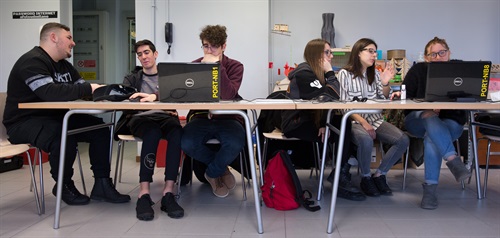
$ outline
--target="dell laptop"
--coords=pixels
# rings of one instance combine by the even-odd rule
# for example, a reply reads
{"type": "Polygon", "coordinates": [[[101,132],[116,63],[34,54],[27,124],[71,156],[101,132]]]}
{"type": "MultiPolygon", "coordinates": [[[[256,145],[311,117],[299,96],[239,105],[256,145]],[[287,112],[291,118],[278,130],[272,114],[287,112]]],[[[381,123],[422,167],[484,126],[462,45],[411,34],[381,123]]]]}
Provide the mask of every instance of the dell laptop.
{"type": "Polygon", "coordinates": [[[219,64],[215,63],[196,63],[174,62],[170,62],[166,63],[158,63],[158,70],[159,101],[176,103],[181,102],[219,102],[219,84],[220,86],[219,64]]]}
{"type": "Polygon", "coordinates": [[[490,75],[491,61],[449,61],[447,62],[430,62],[428,66],[425,97],[424,100],[429,102],[436,101],[440,102],[451,101],[469,102],[484,101],[487,99],[488,89],[490,75]]]}

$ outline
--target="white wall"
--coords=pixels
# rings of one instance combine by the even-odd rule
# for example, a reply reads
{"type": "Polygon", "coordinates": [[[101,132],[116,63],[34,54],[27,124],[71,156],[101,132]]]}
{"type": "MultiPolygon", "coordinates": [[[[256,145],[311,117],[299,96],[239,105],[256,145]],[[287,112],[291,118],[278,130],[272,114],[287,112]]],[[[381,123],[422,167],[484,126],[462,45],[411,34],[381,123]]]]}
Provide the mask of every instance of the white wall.
{"type": "Polygon", "coordinates": [[[39,32],[42,26],[49,22],[60,22],[64,24],[68,24],[69,18],[67,14],[69,8],[71,10],[71,3],[65,3],[61,4],[59,0],[46,0],[42,1],[34,0],[0,0],[0,30],[1,34],[0,41],[0,91],[5,92],[7,89],[7,81],[12,67],[19,57],[23,54],[39,44],[39,32]],[[58,11],[58,18],[36,19],[12,19],[12,12],[17,12],[20,11],[58,11]]]}
{"type": "Polygon", "coordinates": [[[334,25],[336,32],[335,42],[337,47],[352,45],[360,38],[367,37],[374,39],[386,58],[386,51],[390,49],[405,49],[407,58],[413,61],[417,59],[419,52],[423,52],[426,43],[435,36],[447,39],[452,53],[452,58],[467,60],[489,60],[495,63],[500,63],[500,0],[478,0],[472,1],[428,0],[369,1],[363,0],[299,1],[271,0],[271,24],[288,24],[291,32],[291,36],[271,34],[272,48],[272,60],[275,66],[272,74],[273,82],[284,77],[277,75],[277,67],[281,68],[283,74],[283,67],[286,62],[290,64],[303,62],[303,51],[306,44],[309,40],[321,37],[322,13],[330,12],[335,13],[334,25]]]}
{"type": "Polygon", "coordinates": [[[206,25],[222,24],[226,26],[228,37],[227,42],[226,55],[243,63],[244,67],[244,76],[242,85],[239,91],[243,98],[250,99],[267,96],[268,68],[268,42],[269,32],[268,28],[269,16],[268,0],[242,0],[238,1],[226,0],[211,1],[183,0],[136,0],[136,18],[137,40],[148,39],[154,42],[159,52],[158,62],[189,62],[203,56],[199,34],[202,28],[206,25]],[[164,26],[165,22],[173,22],[173,42],[170,55],[167,54],[167,46],[164,36],[164,26]]]}
{"type": "MultiPolygon", "coordinates": [[[[500,63],[500,0],[451,1],[447,0],[422,0],[376,1],[354,0],[347,1],[335,0],[237,0],[135,0],[137,27],[137,39],[151,38],[157,45],[160,53],[159,61],[190,61],[202,55],[198,33],[203,26],[209,24],[222,24],[228,27],[228,42],[227,55],[241,61],[245,66],[245,73],[241,93],[247,99],[266,96],[268,92],[268,80],[275,81],[284,77],[277,75],[277,68],[282,68],[286,61],[290,64],[303,62],[302,55],[305,44],[311,39],[320,37],[322,22],[321,14],[327,12],[335,12],[336,46],[351,45],[361,37],[371,37],[377,42],[385,57],[388,49],[406,49],[407,58],[414,61],[429,39],[435,36],[446,38],[451,48],[453,58],[468,60],[490,60],[494,63],[500,63]],[[174,23],[174,39],[171,55],[167,55],[163,32],[164,24],[167,20],[174,23]],[[289,24],[291,36],[269,34],[270,30],[269,22],[289,24]],[[268,75],[268,61],[274,62],[272,73],[268,75]]],[[[67,0],[0,0],[0,53],[0,91],[5,91],[8,77],[13,64],[22,54],[38,44],[38,28],[49,21],[58,21],[71,26],[70,18],[63,12],[72,7],[67,0]],[[58,10],[60,19],[12,20],[12,11],[26,11],[29,10],[58,10]]],[[[120,40],[126,38],[126,32],[121,24],[125,24],[123,13],[132,10],[132,0],[82,1],[76,1],[76,6],[85,6],[89,4],[96,10],[105,10],[111,12],[110,17],[111,36],[108,47],[113,47],[111,73],[108,83],[120,82],[126,72],[126,45],[120,40]]]]}

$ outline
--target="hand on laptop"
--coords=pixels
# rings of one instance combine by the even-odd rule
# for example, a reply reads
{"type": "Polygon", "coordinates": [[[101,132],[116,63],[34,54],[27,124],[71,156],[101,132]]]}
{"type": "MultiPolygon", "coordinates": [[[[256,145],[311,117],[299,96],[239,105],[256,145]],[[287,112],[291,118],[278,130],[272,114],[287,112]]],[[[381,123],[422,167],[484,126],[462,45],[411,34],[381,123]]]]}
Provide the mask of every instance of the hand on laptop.
{"type": "Polygon", "coordinates": [[[139,93],[135,93],[129,97],[130,101],[136,101],[138,97],[139,98],[138,102],[152,102],[156,100],[156,95],[154,94],[150,94],[138,92],[139,93]]]}

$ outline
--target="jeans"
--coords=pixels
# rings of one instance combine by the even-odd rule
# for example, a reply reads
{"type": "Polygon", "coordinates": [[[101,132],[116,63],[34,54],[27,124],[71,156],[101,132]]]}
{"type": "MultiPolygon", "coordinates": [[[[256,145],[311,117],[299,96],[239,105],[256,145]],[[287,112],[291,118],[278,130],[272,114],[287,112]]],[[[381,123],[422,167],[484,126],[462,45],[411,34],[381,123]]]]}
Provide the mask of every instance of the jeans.
{"type": "Polygon", "coordinates": [[[188,155],[194,159],[199,161],[207,165],[206,174],[212,178],[216,178],[222,176],[226,170],[228,165],[235,159],[244,148],[246,141],[245,131],[242,125],[237,120],[215,119],[195,118],[185,125],[181,143],[182,150],[188,155]],[[220,149],[215,151],[207,146],[206,143],[208,140],[214,138],[220,141],[220,149]]]}
{"type": "Polygon", "coordinates": [[[435,115],[426,118],[422,118],[422,113],[425,111],[413,111],[407,115],[405,119],[405,127],[413,136],[424,139],[424,154],[425,176],[425,182],[428,184],[438,184],[442,160],[447,158],[452,155],[456,155],[457,153],[452,142],[459,138],[463,130],[463,125],[461,125],[455,121],[450,119],[442,119],[435,115]]]}
{"type": "MultiPolygon", "coordinates": [[[[391,145],[390,149],[384,154],[381,163],[377,171],[386,176],[387,173],[397,161],[401,159],[409,144],[409,139],[407,135],[398,128],[388,122],[384,122],[375,130],[376,134],[376,139],[383,143],[391,145]]],[[[359,124],[352,124],[352,141],[357,147],[357,158],[359,163],[362,176],[370,176],[371,171],[370,170],[371,156],[373,148],[373,140],[365,129],[359,124]]]]}

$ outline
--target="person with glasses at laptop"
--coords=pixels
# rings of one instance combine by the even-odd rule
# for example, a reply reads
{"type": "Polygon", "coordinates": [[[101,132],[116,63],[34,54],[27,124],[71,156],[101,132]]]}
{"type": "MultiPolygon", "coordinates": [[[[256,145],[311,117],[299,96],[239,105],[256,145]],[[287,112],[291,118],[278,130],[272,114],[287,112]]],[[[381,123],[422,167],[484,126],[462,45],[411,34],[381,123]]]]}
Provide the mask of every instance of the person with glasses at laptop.
{"type": "MultiPolygon", "coordinates": [[[[385,121],[381,113],[375,114],[354,114],[350,116],[353,121],[352,130],[352,141],[357,147],[357,158],[361,172],[362,177],[360,186],[363,192],[368,196],[391,195],[392,191],[388,185],[386,179],[386,174],[392,167],[402,156],[409,144],[409,138],[405,133],[395,126],[390,123],[385,121]],[[373,146],[375,138],[381,143],[390,145],[389,150],[383,154],[382,160],[374,174],[371,174],[370,166],[371,162],[373,146]]],[[[352,48],[350,56],[347,65],[340,70],[338,74],[341,88],[340,97],[341,101],[364,101],[372,99],[392,99],[399,96],[399,92],[393,93],[389,85],[389,80],[393,78],[395,74],[395,70],[391,64],[386,64],[385,68],[382,73],[375,69],[375,62],[377,58],[377,45],[372,39],[362,38],[356,42],[352,48]]]]}
{"type": "MultiPolygon", "coordinates": [[[[405,110],[405,127],[411,135],[424,139],[424,154],[425,176],[425,183],[422,184],[423,188],[423,195],[420,206],[424,209],[436,209],[438,206],[438,201],[436,193],[441,167],[442,160],[445,160],[447,166],[454,176],[457,182],[463,181],[471,176],[471,172],[465,167],[465,165],[457,155],[453,142],[462,134],[464,125],[466,121],[466,112],[462,110],[444,110],[435,109],[431,110],[405,110]]],[[[424,56],[425,62],[418,63],[411,67],[405,77],[403,82],[406,86],[407,94],[407,98],[424,98],[427,78],[427,68],[428,62],[449,61],[451,53],[446,40],[435,37],[426,44],[424,51],[424,56]]]]}
{"type": "MultiPolygon", "coordinates": [[[[213,195],[223,198],[228,196],[230,190],[234,189],[236,185],[235,177],[231,172],[228,167],[237,157],[244,148],[246,141],[242,118],[238,116],[224,115],[212,115],[207,111],[191,110],[188,114],[188,122],[184,128],[184,132],[181,143],[183,151],[189,156],[207,166],[203,177],[211,184],[213,195]],[[220,142],[220,149],[215,150],[205,143],[214,138],[220,142]]],[[[225,26],[217,25],[207,25],[202,30],[199,36],[202,44],[201,48],[204,55],[192,62],[211,63],[219,63],[220,87],[220,100],[238,100],[243,99],[238,93],[243,77],[244,66],[238,61],[230,58],[225,55],[227,35],[225,26]]]]}
{"type": "MultiPolygon", "coordinates": [[[[140,161],[139,179],[140,185],[138,198],[136,206],[136,217],[140,220],[148,221],[154,218],[153,202],[150,193],[150,183],[153,182],[153,176],[156,160],[156,154],[159,142],[163,138],[168,141],[166,151],[164,179],[165,183],[162,190],[161,208],[170,218],[180,218],[184,216],[184,210],[176,201],[176,197],[174,194],[174,185],[177,177],[181,154],[181,146],[182,128],[176,110],[150,110],[146,111],[134,110],[130,111],[125,111],[117,124],[117,130],[115,134],[131,134],[135,137],[141,138],[142,142],[140,161]]],[[[137,57],[141,64],[142,68],[126,76],[122,84],[136,88],[139,91],[130,96],[131,101],[149,102],[158,101],[158,72],[156,60],[158,56],[158,52],[154,44],[148,40],[142,40],[135,43],[134,47],[137,57]]]]}
{"type": "MultiPolygon", "coordinates": [[[[313,39],[306,44],[303,55],[305,62],[300,64],[292,71],[287,75],[291,82],[287,91],[287,96],[292,99],[315,100],[319,102],[326,101],[334,101],[339,99],[339,83],[336,77],[331,64],[332,55],[330,45],[330,43],[322,39],[313,39]]],[[[326,110],[283,110],[281,114],[282,119],[281,128],[286,137],[298,138],[304,141],[317,142],[325,142],[324,136],[326,128],[326,110]]],[[[337,195],[339,197],[355,201],[361,201],[366,199],[363,193],[351,183],[350,166],[348,162],[350,155],[350,123],[348,123],[346,129],[341,165],[337,195]]],[[[342,115],[335,113],[332,117],[331,122],[335,127],[340,128],[342,115]]],[[[333,183],[334,172],[332,171],[326,180],[333,183]]],[[[330,140],[338,141],[338,135],[333,132],[333,136],[330,140]]]]}

